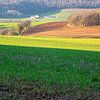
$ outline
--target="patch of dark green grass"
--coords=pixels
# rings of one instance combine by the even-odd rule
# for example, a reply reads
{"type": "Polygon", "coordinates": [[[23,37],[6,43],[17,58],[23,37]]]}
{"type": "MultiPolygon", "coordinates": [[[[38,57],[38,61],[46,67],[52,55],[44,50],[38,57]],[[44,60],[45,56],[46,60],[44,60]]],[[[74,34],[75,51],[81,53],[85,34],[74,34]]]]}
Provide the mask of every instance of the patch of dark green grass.
{"type": "Polygon", "coordinates": [[[40,93],[57,94],[68,95],[80,98],[80,95],[83,95],[83,97],[91,92],[100,93],[100,52],[86,51],[78,50],[58,49],[43,48],[27,47],[7,46],[1,45],[0,48],[0,92],[1,90],[5,93],[14,94],[19,94],[26,93],[30,91],[34,93],[40,93]]]}

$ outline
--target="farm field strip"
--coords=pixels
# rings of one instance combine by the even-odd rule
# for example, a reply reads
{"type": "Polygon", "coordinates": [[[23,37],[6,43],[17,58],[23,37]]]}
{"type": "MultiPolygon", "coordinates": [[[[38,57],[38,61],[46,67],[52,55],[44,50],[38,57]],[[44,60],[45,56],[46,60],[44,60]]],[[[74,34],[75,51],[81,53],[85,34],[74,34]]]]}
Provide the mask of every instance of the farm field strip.
{"type": "Polygon", "coordinates": [[[51,38],[37,37],[33,37],[17,36],[0,36],[0,45],[10,45],[21,46],[34,47],[53,48],[65,49],[69,49],[82,50],[96,51],[100,51],[100,39],[85,39],[73,38],[75,39],[71,38],[67,39],[63,38],[51,38]]]}
{"type": "MultiPolygon", "coordinates": [[[[2,28],[5,27],[3,28],[8,27],[15,27],[16,29],[17,25],[17,22],[3,22],[5,23],[0,23],[0,28],[2,28]]],[[[32,22],[32,26],[40,25],[44,23],[47,23],[45,22],[32,22]]]]}

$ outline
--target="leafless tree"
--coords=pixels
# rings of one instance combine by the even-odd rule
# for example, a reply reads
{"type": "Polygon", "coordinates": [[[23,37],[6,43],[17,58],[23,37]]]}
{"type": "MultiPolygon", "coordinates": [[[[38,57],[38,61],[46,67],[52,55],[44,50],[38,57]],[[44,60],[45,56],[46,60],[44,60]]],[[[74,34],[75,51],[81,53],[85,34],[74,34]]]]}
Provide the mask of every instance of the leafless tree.
{"type": "Polygon", "coordinates": [[[22,21],[18,23],[18,30],[21,35],[22,35],[23,31],[31,27],[31,21],[27,20],[26,21],[22,21]]]}
{"type": "Polygon", "coordinates": [[[80,13],[74,14],[69,17],[68,22],[68,26],[95,26],[100,25],[100,9],[99,11],[95,10],[91,11],[93,10],[89,11],[81,12],[80,13]]]}

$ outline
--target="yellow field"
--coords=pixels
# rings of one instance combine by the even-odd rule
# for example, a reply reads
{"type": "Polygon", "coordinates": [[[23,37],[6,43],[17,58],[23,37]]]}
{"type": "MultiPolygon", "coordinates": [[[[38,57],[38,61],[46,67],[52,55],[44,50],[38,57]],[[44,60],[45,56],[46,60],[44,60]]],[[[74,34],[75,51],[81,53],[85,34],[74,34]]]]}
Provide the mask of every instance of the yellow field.
{"type": "Polygon", "coordinates": [[[18,36],[0,36],[0,44],[3,45],[10,45],[21,46],[36,47],[55,48],[66,49],[70,49],[83,50],[98,51],[100,51],[100,39],[77,39],[69,38],[71,39],[56,38],[51,38],[35,37],[26,37],[22,36],[24,37],[18,36]]]}

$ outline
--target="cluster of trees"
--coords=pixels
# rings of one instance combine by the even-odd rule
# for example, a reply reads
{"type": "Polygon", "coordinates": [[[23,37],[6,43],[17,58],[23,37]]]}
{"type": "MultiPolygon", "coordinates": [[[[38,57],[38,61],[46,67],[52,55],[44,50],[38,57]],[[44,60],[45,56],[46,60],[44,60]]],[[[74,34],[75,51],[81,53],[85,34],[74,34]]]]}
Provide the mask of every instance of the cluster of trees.
{"type": "Polygon", "coordinates": [[[14,28],[2,28],[4,29],[0,29],[0,35],[18,35],[14,28]]]}
{"type": "Polygon", "coordinates": [[[18,22],[18,30],[16,30],[16,29],[12,27],[8,28],[5,27],[0,29],[0,35],[23,35],[23,32],[31,27],[31,21],[29,20],[24,21],[18,22]]]}
{"type": "Polygon", "coordinates": [[[73,14],[73,15],[69,17],[68,22],[68,26],[72,27],[75,26],[95,26],[100,25],[100,10],[93,10],[91,11],[87,11],[75,14],[73,14]]]}
{"type": "Polygon", "coordinates": [[[30,20],[26,20],[26,21],[19,22],[18,25],[18,31],[20,35],[23,35],[23,32],[31,27],[31,21],[30,20]]]}
{"type": "Polygon", "coordinates": [[[4,16],[9,17],[28,17],[32,15],[39,14],[41,14],[51,11],[59,10],[65,8],[100,8],[100,0],[27,0],[29,1],[25,0],[1,0],[0,3],[0,17],[6,17],[4,16]],[[16,13],[6,13],[10,10],[12,10],[18,12],[18,15],[17,12],[15,16],[14,14],[16,13]]]}

